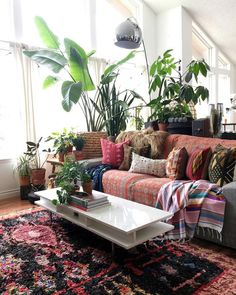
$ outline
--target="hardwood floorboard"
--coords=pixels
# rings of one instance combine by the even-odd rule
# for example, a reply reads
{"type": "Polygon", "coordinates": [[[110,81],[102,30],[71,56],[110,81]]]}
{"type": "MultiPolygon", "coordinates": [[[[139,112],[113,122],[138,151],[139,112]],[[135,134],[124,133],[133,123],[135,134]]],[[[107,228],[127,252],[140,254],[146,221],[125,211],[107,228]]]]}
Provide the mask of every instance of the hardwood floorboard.
{"type": "Polygon", "coordinates": [[[32,204],[27,200],[21,200],[20,197],[13,197],[15,198],[11,198],[0,200],[0,215],[3,215],[14,212],[37,207],[37,206],[32,204]]]}

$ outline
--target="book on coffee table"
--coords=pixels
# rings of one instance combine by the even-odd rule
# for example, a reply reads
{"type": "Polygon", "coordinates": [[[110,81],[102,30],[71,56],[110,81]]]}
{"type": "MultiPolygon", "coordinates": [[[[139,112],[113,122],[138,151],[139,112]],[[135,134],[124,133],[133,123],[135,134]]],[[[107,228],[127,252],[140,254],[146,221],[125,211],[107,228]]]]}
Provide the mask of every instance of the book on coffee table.
{"type": "Polygon", "coordinates": [[[70,206],[86,211],[91,211],[99,208],[104,207],[110,206],[110,202],[108,200],[106,201],[95,204],[89,205],[90,204],[86,205],[82,205],[77,203],[78,202],[71,201],[69,202],[69,206],[70,206]]]}
{"type": "Polygon", "coordinates": [[[85,196],[72,195],[71,197],[71,201],[79,205],[81,205],[85,207],[88,207],[92,205],[96,205],[101,204],[105,202],[108,202],[107,196],[106,195],[102,196],[89,195],[85,196]]]}

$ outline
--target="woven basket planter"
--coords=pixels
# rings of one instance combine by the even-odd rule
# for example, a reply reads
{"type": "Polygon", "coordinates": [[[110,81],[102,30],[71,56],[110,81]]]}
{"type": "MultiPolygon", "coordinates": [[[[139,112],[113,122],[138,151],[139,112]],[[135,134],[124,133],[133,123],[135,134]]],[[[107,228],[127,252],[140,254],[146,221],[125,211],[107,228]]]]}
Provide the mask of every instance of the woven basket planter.
{"type": "Polygon", "coordinates": [[[77,133],[85,139],[85,144],[83,149],[83,153],[84,159],[86,159],[97,158],[102,157],[102,153],[100,141],[101,138],[107,138],[107,133],[105,132],[79,132],[81,133],[77,133]]]}

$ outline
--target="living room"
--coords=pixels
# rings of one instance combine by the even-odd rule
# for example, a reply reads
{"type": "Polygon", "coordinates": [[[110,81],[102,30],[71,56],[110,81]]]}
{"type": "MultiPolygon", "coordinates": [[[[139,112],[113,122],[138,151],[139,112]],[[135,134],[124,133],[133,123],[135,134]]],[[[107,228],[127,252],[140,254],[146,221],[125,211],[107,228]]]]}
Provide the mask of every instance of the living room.
{"type": "MultiPolygon", "coordinates": [[[[194,106],[195,119],[210,117],[210,107],[222,107],[221,123],[231,123],[226,129],[233,137],[236,118],[233,103],[236,91],[236,58],[234,50],[234,14],[236,7],[233,0],[225,2],[221,0],[207,1],[174,1],[104,0],[56,1],[9,1],[3,0],[0,4],[1,23],[0,38],[1,79],[4,93],[1,100],[0,193],[1,214],[12,214],[21,209],[36,210],[37,220],[44,219],[48,225],[49,220],[44,211],[37,213],[38,207],[20,199],[20,189],[17,174],[13,172],[18,157],[26,151],[26,141],[36,142],[42,137],[40,144],[41,150],[51,148],[52,141],[44,142],[53,132],[62,132],[64,128],[78,132],[85,133],[89,131],[84,113],[78,102],[66,104],[67,97],[61,93],[60,84],[43,89],[42,84],[49,73],[43,65],[26,56],[25,51],[38,50],[45,47],[35,24],[35,16],[41,17],[63,44],[63,38],[70,38],[79,44],[90,55],[88,66],[95,89],[99,84],[105,69],[126,57],[132,51],[115,45],[118,33],[122,34],[118,26],[127,21],[141,30],[142,39],[133,56],[119,66],[117,86],[121,91],[128,89],[136,92],[142,99],[136,99],[130,107],[130,118],[126,123],[126,131],[133,131],[140,128],[144,131],[144,122],[147,122],[151,112],[147,105],[150,99],[155,97],[154,91],[149,93],[150,79],[154,78],[149,72],[152,64],[169,49],[181,73],[192,60],[204,59],[210,68],[206,76],[198,74],[198,83],[193,80],[193,87],[200,85],[208,89],[209,95],[194,106]]],[[[193,262],[203,264],[203,272],[211,270],[214,275],[209,276],[201,283],[194,279],[191,283],[185,277],[177,283],[178,289],[171,279],[169,284],[162,283],[160,290],[156,286],[148,288],[149,280],[146,285],[141,283],[142,279],[122,274],[122,278],[117,276],[118,270],[114,270],[116,275],[112,286],[106,281],[103,288],[99,288],[96,294],[112,293],[125,294],[192,294],[196,291],[200,294],[234,294],[236,286],[227,286],[236,273],[236,269],[229,270],[229,265],[235,262],[232,249],[201,240],[196,239],[191,246],[184,244],[178,245],[172,244],[164,245],[175,260],[173,252],[186,253],[190,252],[196,256],[180,261],[188,267],[181,269],[166,262],[162,264],[161,269],[171,269],[177,274],[190,271],[193,266],[190,260],[196,257],[207,258],[209,252],[212,259],[193,262]],[[225,264],[216,264],[219,259],[225,260],[225,264]],[[179,286],[186,283],[186,289],[179,286]]],[[[78,284],[78,276],[74,281],[72,271],[67,276],[69,290],[65,291],[53,277],[52,289],[40,278],[41,284],[32,283],[24,284],[27,279],[22,276],[22,266],[19,262],[13,265],[20,268],[18,274],[22,279],[9,283],[8,289],[1,288],[1,292],[23,292],[35,294],[95,294],[95,277],[91,280],[91,284],[86,290],[78,284]]],[[[106,255],[92,258],[104,260],[104,265],[109,265],[109,247],[106,243],[106,255]]],[[[112,170],[107,172],[108,177],[106,181],[107,186],[115,184],[112,170]]],[[[123,261],[128,259],[127,252],[120,252],[119,246],[115,255],[123,261]]],[[[55,247],[55,233],[47,231],[50,241],[48,247],[55,247]]],[[[47,181],[52,168],[51,163],[45,163],[47,181]]],[[[20,235],[26,234],[19,231],[15,233],[15,240],[21,243],[20,235]]],[[[195,268],[191,276],[201,277],[200,270],[195,268]]],[[[0,284],[4,285],[9,273],[5,272],[0,284]]],[[[222,126],[213,136],[219,138],[223,130],[222,126]]],[[[88,260],[87,271],[93,272],[91,266],[92,260],[88,260]]],[[[206,146],[208,138],[201,138],[201,144],[206,146]]],[[[38,269],[34,273],[35,277],[44,274],[38,269]]],[[[148,280],[148,269],[143,276],[143,280],[148,280]]],[[[157,276],[156,272],[149,269],[153,278],[157,276]]],[[[154,249],[151,243],[142,247],[154,249]]],[[[80,234],[85,238],[89,234],[85,231],[80,234]]],[[[13,259],[26,260],[23,255],[13,259]]],[[[142,269],[141,265],[136,266],[136,272],[142,269]]],[[[97,243],[96,238],[93,238],[92,247],[97,243]]],[[[62,75],[60,79],[65,82],[66,76],[62,75]]],[[[160,280],[164,280],[169,277],[163,275],[160,280]]],[[[91,92],[92,97],[96,97],[95,91],[91,92]]],[[[234,148],[234,139],[229,146],[234,148]]],[[[46,157],[46,153],[42,152],[41,158],[46,157]]],[[[80,240],[80,246],[87,246],[80,240]]],[[[48,253],[39,259],[46,259],[48,253]]],[[[72,233],[78,230],[73,226],[72,233]]],[[[73,233],[68,239],[73,239],[73,233]]],[[[114,261],[119,264],[115,256],[114,261]]],[[[102,274],[98,279],[102,281],[102,274]]],[[[135,259],[134,252],[131,256],[135,259]]],[[[186,146],[188,152],[188,142],[186,146]]],[[[101,251],[101,247],[96,250],[101,251]]]]}

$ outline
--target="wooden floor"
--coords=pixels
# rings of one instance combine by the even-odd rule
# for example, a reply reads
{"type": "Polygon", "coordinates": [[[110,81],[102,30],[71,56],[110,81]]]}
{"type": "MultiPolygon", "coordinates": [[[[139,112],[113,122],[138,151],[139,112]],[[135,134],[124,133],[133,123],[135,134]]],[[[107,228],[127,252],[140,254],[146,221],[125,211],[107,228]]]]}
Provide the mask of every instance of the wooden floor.
{"type": "Polygon", "coordinates": [[[34,208],[38,206],[32,204],[27,200],[21,200],[20,197],[14,197],[16,198],[11,198],[0,200],[0,215],[4,215],[10,213],[20,211],[25,209],[34,208]]]}

